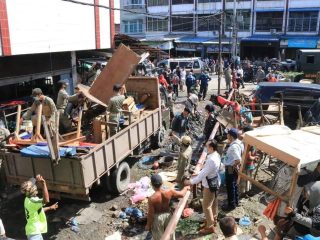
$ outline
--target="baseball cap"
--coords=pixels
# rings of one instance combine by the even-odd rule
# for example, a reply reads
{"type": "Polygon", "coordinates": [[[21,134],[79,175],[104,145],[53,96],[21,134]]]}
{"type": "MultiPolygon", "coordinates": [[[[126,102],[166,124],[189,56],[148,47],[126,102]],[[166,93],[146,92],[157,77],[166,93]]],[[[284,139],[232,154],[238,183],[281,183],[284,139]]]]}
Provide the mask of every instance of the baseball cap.
{"type": "Polygon", "coordinates": [[[69,85],[69,83],[65,80],[59,80],[58,83],[61,84],[69,85]]]}
{"type": "Polygon", "coordinates": [[[160,187],[162,184],[162,179],[160,175],[156,174],[155,174],[151,176],[151,184],[155,187],[160,187]]]}
{"type": "Polygon", "coordinates": [[[183,136],[181,139],[182,143],[185,145],[190,145],[192,140],[191,139],[189,136],[183,136]]]}
{"type": "Polygon", "coordinates": [[[113,91],[121,91],[119,90],[123,87],[119,84],[115,84],[113,87],[113,91]]]}
{"type": "Polygon", "coordinates": [[[32,96],[34,97],[40,94],[43,94],[41,89],[39,88],[34,88],[32,91],[32,96]]]}
{"type": "Polygon", "coordinates": [[[226,133],[230,135],[234,138],[237,139],[238,137],[238,130],[236,128],[232,128],[230,129],[226,129],[226,133]]]}

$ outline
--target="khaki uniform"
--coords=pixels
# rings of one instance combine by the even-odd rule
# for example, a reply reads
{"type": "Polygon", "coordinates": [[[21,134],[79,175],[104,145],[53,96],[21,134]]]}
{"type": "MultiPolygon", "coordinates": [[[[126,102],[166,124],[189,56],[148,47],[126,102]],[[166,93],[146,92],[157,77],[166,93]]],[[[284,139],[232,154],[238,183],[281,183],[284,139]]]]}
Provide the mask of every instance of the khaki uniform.
{"type": "MultiPolygon", "coordinates": [[[[125,96],[119,94],[112,97],[109,102],[107,110],[110,112],[109,117],[109,122],[113,122],[119,124],[120,117],[121,117],[123,101],[125,100],[125,96]]],[[[118,126],[110,126],[110,136],[116,135],[118,126]]]]}
{"type": "Polygon", "coordinates": [[[26,111],[23,115],[23,119],[28,120],[32,120],[33,126],[36,126],[37,120],[37,114],[38,107],[42,102],[42,115],[44,115],[45,116],[47,121],[50,122],[54,121],[55,112],[57,111],[54,101],[50,98],[46,96],[45,96],[44,100],[41,102],[38,100],[34,101],[34,102],[29,110],[26,111]],[[36,114],[32,116],[33,113],[36,113],[36,114]]]}
{"type": "Polygon", "coordinates": [[[60,114],[64,114],[65,109],[69,101],[70,102],[77,102],[77,98],[78,98],[77,94],[75,94],[71,96],[69,96],[65,89],[60,89],[58,93],[57,102],[57,108],[60,113],[60,114]]]}
{"type": "MultiPolygon", "coordinates": [[[[166,228],[170,220],[171,216],[171,214],[169,213],[162,213],[158,214],[155,214],[153,219],[153,223],[151,228],[152,238],[154,240],[160,240],[165,231],[166,228]]],[[[170,238],[170,240],[175,240],[175,233],[173,233],[170,238]]]]}
{"type": "Polygon", "coordinates": [[[175,136],[173,136],[175,141],[180,145],[180,151],[179,155],[177,168],[178,172],[177,174],[177,178],[176,178],[178,183],[181,184],[184,176],[187,176],[189,172],[191,158],[193,153],[191,145],[187,147],[187,148],[182,145],[181,139],[175,136]]]}

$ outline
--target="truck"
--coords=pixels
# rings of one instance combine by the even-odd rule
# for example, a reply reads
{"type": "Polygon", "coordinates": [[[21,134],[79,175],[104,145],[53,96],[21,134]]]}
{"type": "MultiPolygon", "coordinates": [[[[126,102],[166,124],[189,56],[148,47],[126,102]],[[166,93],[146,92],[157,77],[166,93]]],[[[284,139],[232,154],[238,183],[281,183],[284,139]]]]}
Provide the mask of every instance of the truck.
{"type": "MultiPolygon", "coordinates": [[[[6,179],[9,184],[18,185],[32,177],[41,174],[46,180],[48,188],[54,198],[58,199],[62,197],[84,200],[90,200],[89,192],[93,185],[103,183],[107,191],[114,191],[120,193],[125,191],[130,181],[130,163],[127,157],[137,152],[141,152],[152,143],[157,144],[164,131],[163,126],[166,121],[165,118],[169,118],[169,110],[162,105],[165,100],[164,92],[160,90],[157,77],[128,77],[124,82],[128,95],[134,95],[135,99],[139,99],[148,92],[149,97],[144,103],[144,110],[140,109],[137,114],[130,115],[126,118],[122,127],[116,134],[111,137],[100,138],[103,140],[88,151],[71,157],[62,157],[57,165],[50,157],[45,158],[24,156],[18,151],[13,151],[7,148],[2,148],[0,154],[3,161],[5,171],[6,179]]],[[[100,121],[100,126],[107,126],[106,117],[95,118],[95,122],[100,121]]],[[[104,88],[112,88],[110,78],[104,88]]],[[[91,133],[95,135],[103,134],[101,129],[91,133]]],[[[119,77],[114,77],[113,81],[119,80],[119,77]]],[[[118,64],[114,64],[121,70],[118,64]]],[[[123,61],[120,56],[119,60],[123,61]]]]}
{"type": "Polygon", "coordinates": [[[319,84],[320,82],[320,49],[301,49],[297,51],[296,57],[297,61],[297,71],[303,71],[304,73],[304,78],[308,79],[312,79],[317,83],[319,84]]]}

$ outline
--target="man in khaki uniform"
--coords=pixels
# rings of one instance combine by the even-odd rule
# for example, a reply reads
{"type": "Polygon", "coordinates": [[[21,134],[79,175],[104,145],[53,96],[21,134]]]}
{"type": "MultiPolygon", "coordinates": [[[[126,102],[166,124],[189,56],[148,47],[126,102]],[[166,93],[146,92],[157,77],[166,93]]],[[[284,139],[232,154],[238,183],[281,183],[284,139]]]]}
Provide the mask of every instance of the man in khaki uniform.
{"type": "Polygon", "coordinates": [[[107,110],[109,113],[109,119],[108,121],[115,124],[109,127],[110,129],[110,136],[116,135],[122,111],[122,106],[125,99],[125,97],[122,93],[122,86],[119,84],[115,84],[113,87],[114,96],[109,100],[109,102],[107,110]]]}
{"type": "Polygon", "coordinates": [[[32,90],[32,95],[34,99],[34,101],[30,109],[29,109],[22,115],[23,120],[32,120],[33,126],[36,126],[37,120],[37,113],[38,107],[41,103],[42,105],[42,115],[46,116],[45,117],[48,122],[52,122],[54,121],[54,117],[57,110],[54,101],[50,98],[44,95],[43,94],[41,89],[40,88],[36,88],[32,90]]]}
{"type": "Polygon", "coordinates": [[[181,188],[183,185],[183,179],[184,177],[189,175],[189,171],[191,158],[193,153],[191,144],[192,142],[191,138],[188,136],[183,136],[180,140],[180,138],[173,134],[171,134],[174,140],[180,147],[180,151],[178,161],[177,169],[178,171],[176,181],[181,188]]]}
{"type": "Polygon", "coordinates": [[[78,97],[78,94],[76,94],[69,96],[66,90],[68,84],[65,80],[61,80],[58,82],[60,85],[60,89],[58,93],[57,100],[57,108],[60,113],[60,115],[65,114],[65,110],[67,106],[68,102],[76,102],[78,97]]]}

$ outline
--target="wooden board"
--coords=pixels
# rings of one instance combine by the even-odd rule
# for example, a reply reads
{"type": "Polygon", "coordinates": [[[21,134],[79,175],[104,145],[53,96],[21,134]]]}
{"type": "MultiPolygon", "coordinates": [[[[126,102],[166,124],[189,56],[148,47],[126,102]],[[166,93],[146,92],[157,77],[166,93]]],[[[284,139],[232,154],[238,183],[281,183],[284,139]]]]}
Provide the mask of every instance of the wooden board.
{"type": "Polygon", "coordinates": [[[112,57],[106,66],[101,73],[94,82],[92,86],[89,91],[90,94],[105,104],[108,104],[109,100],[113,94],[113,85],[116,84],[124,84],[124,83],[133,71],[135,67],[141,59],[141,57],[127,47],[125,45],[121,44],[112,57]]]}
{"type": "Polygon", "coordinates": [[[87,98],[91,101],[95,103],[99,104],[105,107],[107,107],[107,105],[89,93],[89,91],[90,87],[82,84],[78,84],[77,87],[79,87],[79,89],[83,94],[87,98]]]}

